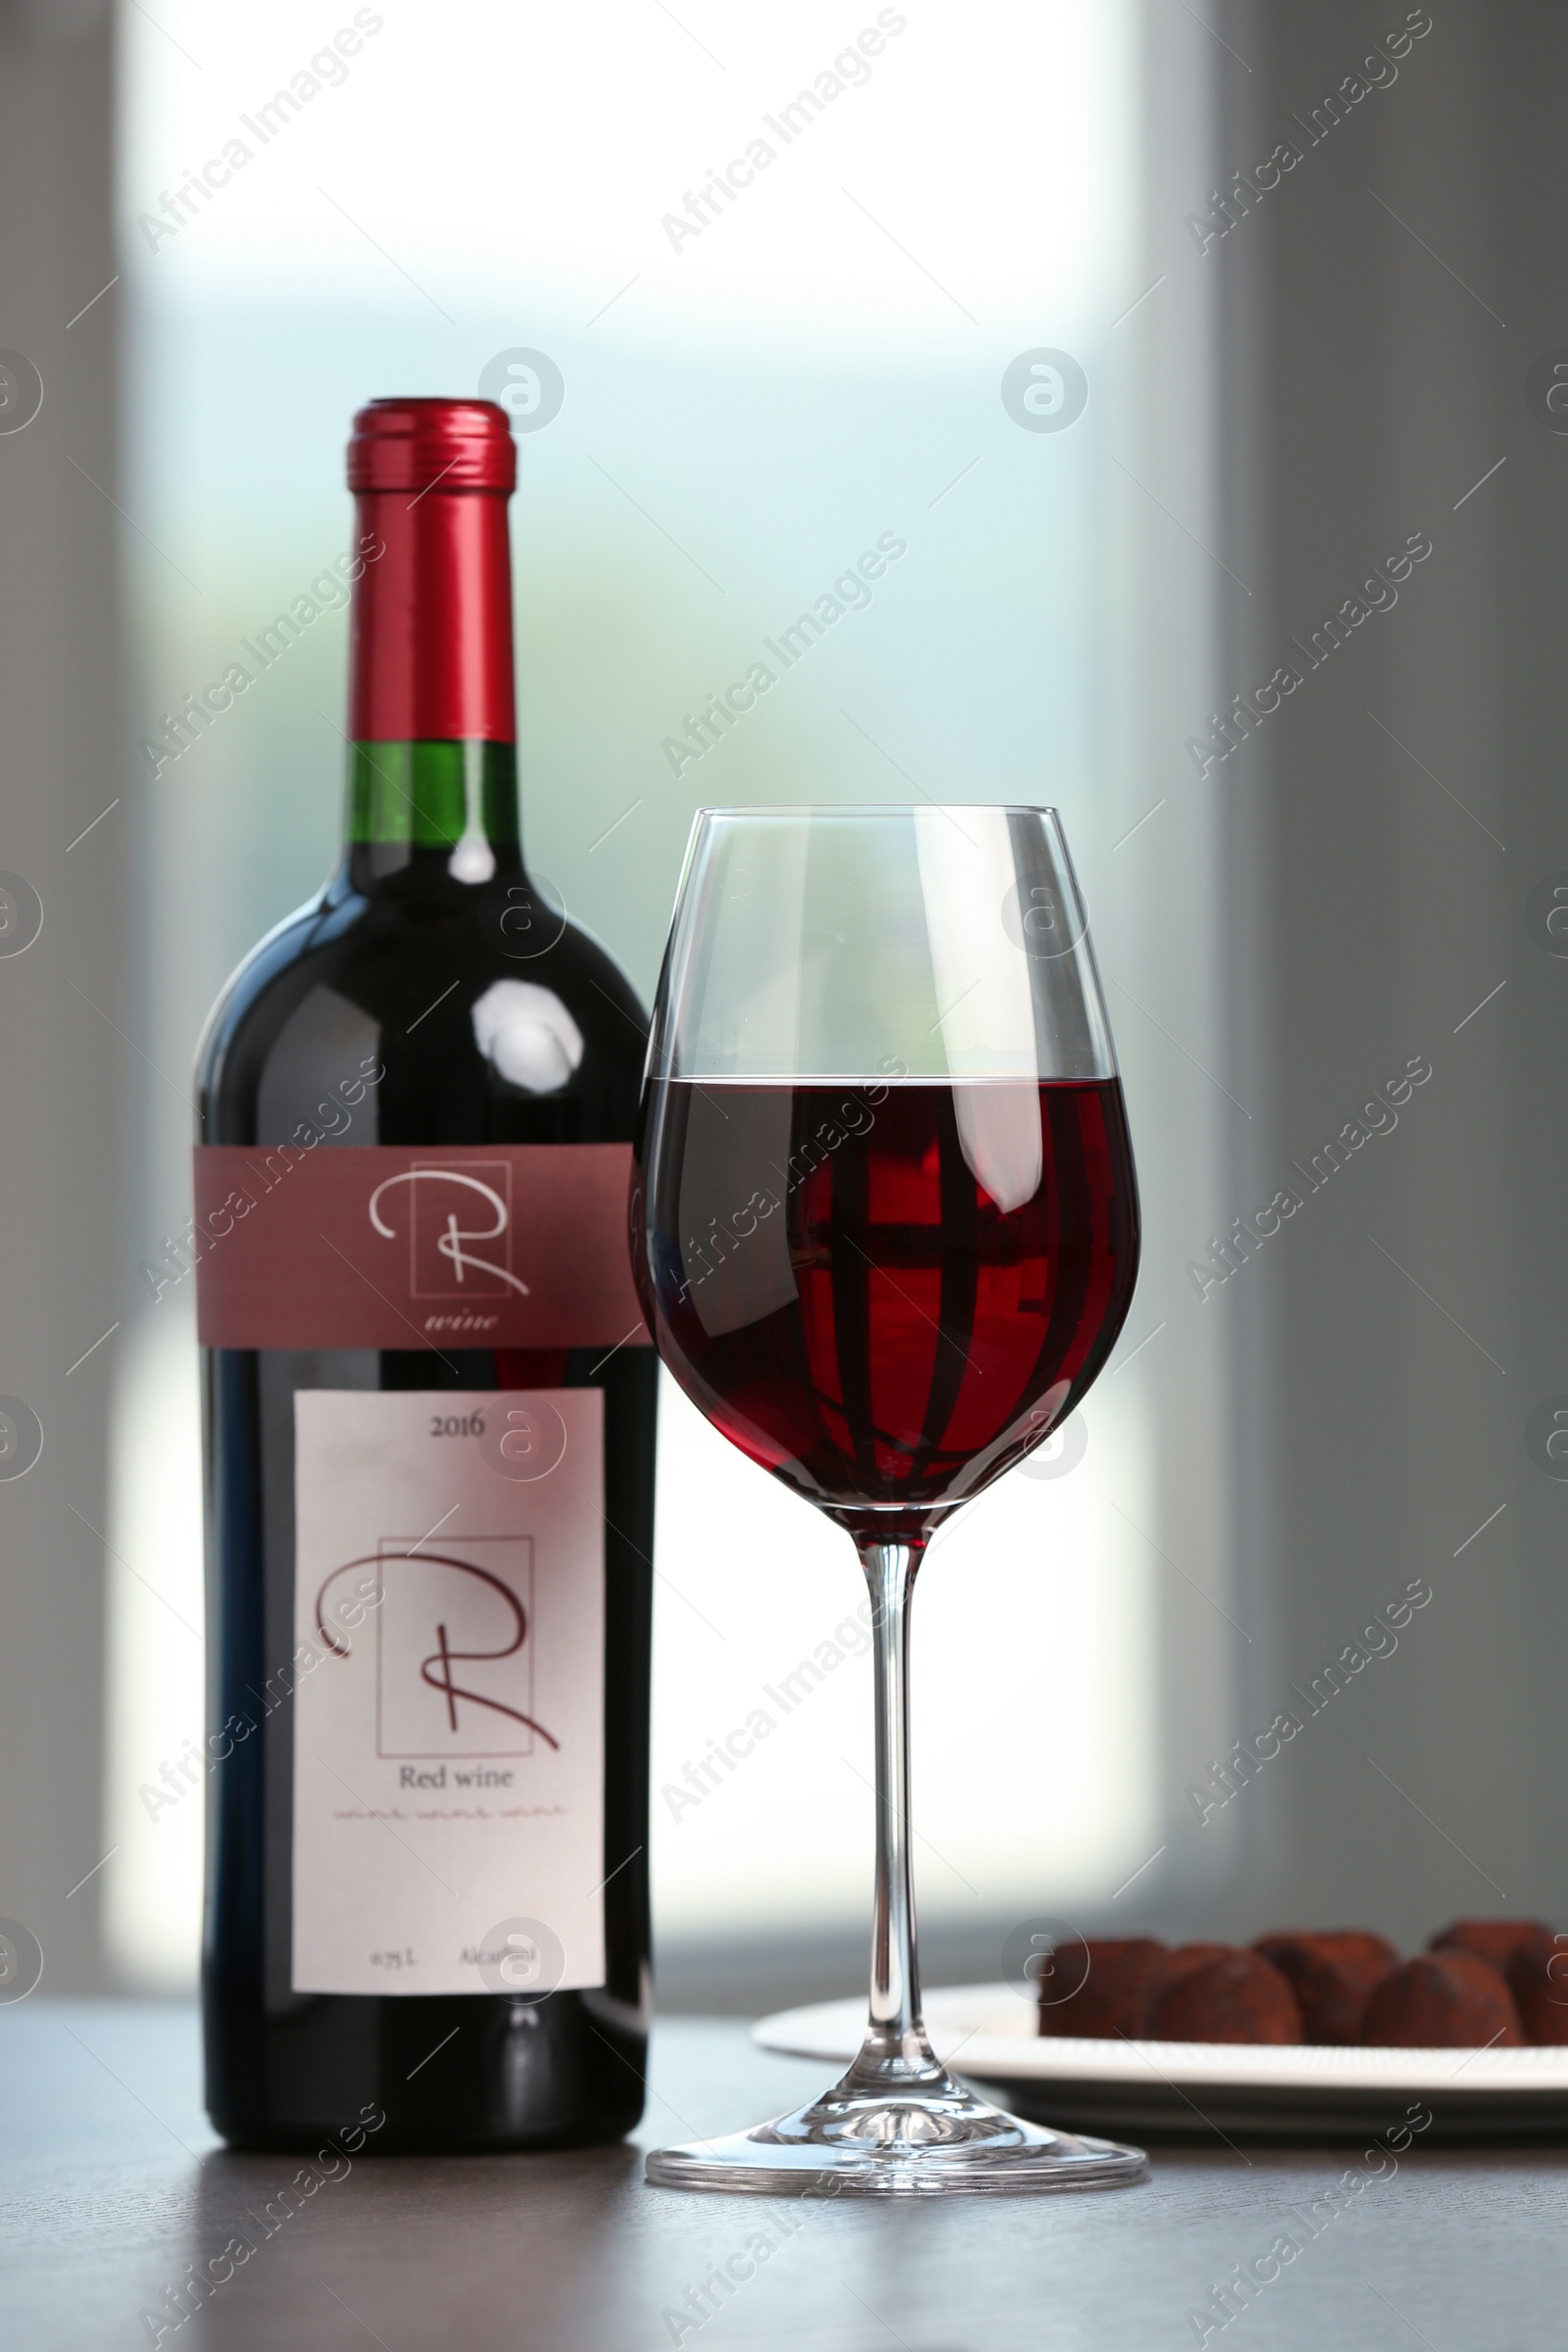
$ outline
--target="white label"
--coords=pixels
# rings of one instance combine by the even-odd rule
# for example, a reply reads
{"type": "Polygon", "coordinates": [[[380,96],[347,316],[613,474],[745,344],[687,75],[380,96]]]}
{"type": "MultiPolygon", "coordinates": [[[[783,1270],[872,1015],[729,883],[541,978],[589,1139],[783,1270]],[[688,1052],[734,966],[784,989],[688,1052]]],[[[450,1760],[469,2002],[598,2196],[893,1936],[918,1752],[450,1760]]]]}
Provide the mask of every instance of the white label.
{"type": "Polygon", "coordinates": [[[292,1984],[296,1991],[375,1994],[547,1990],[603,1984],[604,1611],[602,1391],[298,1392],[295,1400],[297,1516],[292,1984]]]}

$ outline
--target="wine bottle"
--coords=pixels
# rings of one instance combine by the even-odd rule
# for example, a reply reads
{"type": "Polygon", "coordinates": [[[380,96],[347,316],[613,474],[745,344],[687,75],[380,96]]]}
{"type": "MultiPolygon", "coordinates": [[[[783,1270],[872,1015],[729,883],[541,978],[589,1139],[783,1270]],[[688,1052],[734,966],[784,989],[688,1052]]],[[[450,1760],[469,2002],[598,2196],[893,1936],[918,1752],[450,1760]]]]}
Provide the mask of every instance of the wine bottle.
{"type": "Polygon", "coordinates": [[[358,415],[348,462],[355,495],[346,849],[322,894],[264,939],[222,993],[199,1051],[195,1192],[208,1529],[208,1876],[203,1973],[208,2112],[234,2145],[312,2148],[344,2130],[370,2150],[510,2149],[609,2140],[642,2112],[648,1995],[648,1692],[657,1367],[629,1275],[625,1207],[647,1015],[623,974],[527,874],[517,823],[508,509],[516,461],[504,412],[484,401],[376,400],[358,415]]]}

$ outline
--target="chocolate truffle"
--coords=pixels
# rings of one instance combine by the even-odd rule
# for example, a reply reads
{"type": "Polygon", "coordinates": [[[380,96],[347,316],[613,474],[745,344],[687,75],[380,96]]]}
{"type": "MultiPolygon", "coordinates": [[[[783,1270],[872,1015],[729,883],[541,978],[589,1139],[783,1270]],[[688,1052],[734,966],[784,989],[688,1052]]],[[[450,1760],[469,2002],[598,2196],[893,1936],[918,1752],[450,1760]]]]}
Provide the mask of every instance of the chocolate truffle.
{"type": "Polygon", "coordinates": [[[1289,1980],[1299,2006],[1304,2039],[1313,2044],[1349,2045],[1359,2041],[1362,2013],[1373,1986],[1400,1963],[1396,1948],[1381,1936],[1366,1932],[1345,1931],[1336,1933],[1277,1933],[1257,1938],[1251,1948],[1270,1961],[1289,1980]]]}
{"type": "Polygon", "coordinates": [[[1233,1949],[1203,1960],[1160,1984],[1151,2002],[1149,2031],[1155,2038],[1207,2042],[1298,2043],[1303,2039],[1300,2012],[1288,1980],[1270,1961],[1254,1951],[1233,1949]]]}
{"type": "Polygon", "coordinates": [[[1452,1948],[1416,1957],[1385,1977],[1370,1994],[1363,2013],[1361,2038],[1363,2044],[1404,2047],[1446,2047],[1518,2046],[1524,2039],[1514,1996],[1497,1969],[1472,1952],[1452,1948]]]}
{"type": "Polygon", "coordinates": [[[1530,1938],[1550,1933],[1544,1923],[1528,1920],[1495,1920],[1460,1919],[1432,1938],[1428,1948],[1435,1952],[1456,1950],[1472,1953],[1504,1973],[1515,1950],[1530,1938]]]}
{"type": "Polygon", "coordinates": [[[1228,1956],[1240,1947],[1217,1941],[1198,1941],[1171,1948],[1163,1953],[1153,1974],[1150,1987],[1151,2003],[1157,1993],[1186,1974],[1213,1959],[1228,1956]]]}
{"type": "Polygon", "coordinates": [[[1154,1966],[1164,1957],[1164,1946],[1154,1938],[1092,1939],[1085,1943],[1089,1971],[1080,1985],[1064,1999],[1050,1999],[1050,1983],[1042,1983],[1039,2030],[1042,2035],[1115,2038],[1120,2036],[1135,2037],[1144,2034],[1149,1985],[1154,1966]]]}
{"type": "Polygon", "coordinates": [[[1536,2045],[1559,2045],[1568,2043],[1568,1938],[1559,1938],[1544,1929],[1516,1946],[1507,1966],[1507,1979],[1517,2005],[1525,2040],[1536,2045]]]}

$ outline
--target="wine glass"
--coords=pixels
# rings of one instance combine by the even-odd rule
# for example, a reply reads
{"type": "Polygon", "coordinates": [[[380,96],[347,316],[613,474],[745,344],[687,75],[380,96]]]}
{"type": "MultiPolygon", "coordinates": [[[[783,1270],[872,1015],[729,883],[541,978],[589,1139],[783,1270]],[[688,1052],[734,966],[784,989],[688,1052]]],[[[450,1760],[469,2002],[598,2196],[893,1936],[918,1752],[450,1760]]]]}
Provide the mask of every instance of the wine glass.
{"type": "Polygon", "coordinates": [[[662,1357],[703,1413],[743,1451],[839,1523],[855,1542],[872,1596],[875,1670],[876,1854],[869,2022],[862,2049],[838,2085],[804,2108],[739,2134],[651,2154],[647,2178],[660,2185],[778,2194],[997,2192],[1127,2183],[1148,2174],[1143,2151],[1047,2129],[1003,2113],[951,2076],[932,2054],[921,2017],[910,1863],[907,1617],[916,1570],[936,1526],[1018,1461],[1076,1406],[1107,1358],[1130,1305],[1140,1250],[1136,1181],[1121,1088],[1080,895],[1058,818],[1049,808],[929,806],[700,810],[693,828],[653,1019],[630,1205],[635,1279],[662,1357]]]}

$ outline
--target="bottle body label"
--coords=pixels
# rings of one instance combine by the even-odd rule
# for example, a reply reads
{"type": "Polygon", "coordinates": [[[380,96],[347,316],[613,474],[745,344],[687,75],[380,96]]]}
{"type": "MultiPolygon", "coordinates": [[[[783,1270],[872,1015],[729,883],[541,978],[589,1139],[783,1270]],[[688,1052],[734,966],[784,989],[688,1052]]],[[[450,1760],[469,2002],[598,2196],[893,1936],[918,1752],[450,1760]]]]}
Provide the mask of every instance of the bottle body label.
{"type": "Polygon", "coordinates": [[[544,1348],[651,1344],[634,1290],[626,1237],[631,1150],[625,1144],[409,1148],[368,1145],[328,1151],[308,1121],[294,1143],[265,1147],[198,1146],[194,1154],[198,1326],[201,1344],[219,1348],[544,1348]]]}
{"type": "Polygon", "coordinates": [[[547,1991],[604,1983],[604,1396],[600,1389],[545,1391],[300,1392],[295,1396],[296,1517],[292,1984],[297,1991],[366,1994],[547,1991]]]}

